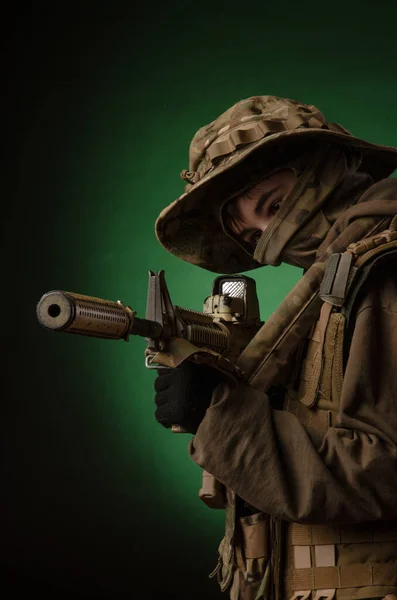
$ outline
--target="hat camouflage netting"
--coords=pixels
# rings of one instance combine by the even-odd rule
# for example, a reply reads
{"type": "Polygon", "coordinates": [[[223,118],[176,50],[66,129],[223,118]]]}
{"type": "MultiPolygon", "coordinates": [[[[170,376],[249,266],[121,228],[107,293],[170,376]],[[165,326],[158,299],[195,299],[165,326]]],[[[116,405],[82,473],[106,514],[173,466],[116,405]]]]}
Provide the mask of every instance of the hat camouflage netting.
{"type": "Polygon", "coordinates": [[[238,102],[212,122],[198,130],[191,141],[189,153],[189,170],[182,171],[181,176],[186,182],[184,193],[160,213],[155,225],[157,238],[166,250],[186,261],[217,273],[235,273],[249,270],[261,266],[249,253],[224,231],[221,219],[221,210],[226,201],[240,190],[254,184],[258,179],[276,168],[288,163],[289,157],[315,146],[333,143],[358,151],[363,156],[359,170],[369,173],[375,182],[391,175],[397,167],[397,149],[367,142],[354,136],[338,123],[328,123],[318,108],[295,101],[274,96],[257,96],[238,102]]]}

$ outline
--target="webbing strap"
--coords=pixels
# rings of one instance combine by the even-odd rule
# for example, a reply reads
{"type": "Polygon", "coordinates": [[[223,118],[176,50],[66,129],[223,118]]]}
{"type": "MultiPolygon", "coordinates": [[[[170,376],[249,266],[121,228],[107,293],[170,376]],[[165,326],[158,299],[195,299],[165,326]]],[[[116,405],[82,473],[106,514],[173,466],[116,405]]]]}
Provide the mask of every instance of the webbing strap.
{"type": "Polygon", "coordinates": [[[319,295],[324,301],[336,306],[342,306],[347,292],[348,286],[351,282],[352,270],[352,264],[353,254],[347,252],[332,254],[328,260],[323,280],[320,286],[319,295]]]}
{"type": "Polygon", "coordinates": [[[295,592],[293,596],[289,599],[292,600],[307,600],[310,598],[311,594],[311,590],[302,590],[304,591],[299,591],[295,592]]]}
{"type": "Polygon", "coordinates": [[[323,363],[323,350],[326,331],[330,316],[333,308],[332,304],[325,302],[321,309],[319,320],[319,345],[313,360],[313,371],[312,371],[307,392],[304,397],[300,399],[300,402],[309,407],[313,406],[316,401],[318,388],[322,371],[323,363]]]}
{"type": "Polygon", "coordinates": [[[363,524],[354,525],[336,524],[314,524],[310,525],[295,523],[291,523],[291,544],[299,546],[339,544],[358,543],[389,542],[397,541],[397,521],[392,521],[374,522],[363,524]]]}
{"type": "Polygon", "coordinates": [[[360,293],[369,278],[372,271],[382,264],[392,260],[391,271],[396,268],[393,264],[397,258],[397,232],[391,229],[391,241],[379,246],[376,245],[371,249],[360,255],[356,261],[356,264],[359,268],[358,275],[342,309],[345,319],[344,342],[344,368],[347,359],[354,330],[354,319],[356,310],[360,297],[360,293]]]}
{"type": "MultiPolygon", "coordinates": [[[[317,590],[316,594],[312,600],[331,600],[335,597],[336,589],[330,589],[328,590],[317,590]]],[[[290,600],[308,600],[312,597],[311,590],[304,590],[302,591],[298,591],[294,593],[290,600]]],[[[389,600],[387,596],[384,600],[389,600]]]]}
{"type": "MultiPolygon", "coordinates": [[[[336,552],[335,545],[331,544],[332,545],[318,545],[314,547],[315,553],[315,560],[316,568],[321,567],[335,567],[336,563],[336,552]]],[[[315,596],[312,600],[331,600],[335,597],[336,593],[336,587],[326,589],[318,589],[315,596]]]]}
{"type": "Polygon", "coordinates": [[[321,567],[316,567],[304,569],[294,569],[292,573],[292,586],[293,590],[312,589],[316,590],[323,589],[334,589],[378,585],[397,585],[397,563],[366,563],[360,564],[321,567]]]}
{"type": "MultiPolygon", "coordinates": [[[[346,252],[352,253],[356,258],[364,255],[368,255],[370,252],[377,253],[377,248],[381,252],[393,241],[397,240],[397,232],[394,227],[369,237],[349,245],[346,252]]],[[[394,216],[392,223],[393,225],[395,217],[394,216]]]]}
{"type": "Polygon", "coordinates": [[[206,156],[211,162],[220,157],[230,154],[240,147],[257,142],[266,136],[304,127],[315,128],[330,128],[318,112],[317,115],[299,114],[286,110],[282,110],[276,118],[274,113],[269,113],[268,118],[262,113],[260,119],[254,116],[250,116],[242,117],[241,121],[236,127],[230,128],[226,126],[222,129],[218,131],[219,137],[213,143],[208,145],[206,152],[206,156]]]}
{"type": "MultiPolygon", "coordinates": [[[[372,267],[376,263],[386,259],[397,250],[397,231],[389,229],[349,245],[346,252],[332,254],[328,259],[324,275],[320,287],[319,296],[324,302],[315,330],[318,341],[318,347],[314,356],[307,380],[306,391],[299,401],[310,408],[316,404],[324,363],[324,347],[326,332],[333,306],[340,308],[343,307],[347,298],[347,306],[343,310],[344,314],[350,314],[353,297],[353,302],[369,271],[368,267],[361,272],[360,268],[370,262],[372,267]],[[358,276],[359,281],[355,282],[358,276]]],[[[343,377],[343,359],[339,375],[343,377]]],[[[393,228],[395,224],[393,219],[393,228]]]]}
{"type": "Polygon", "coordinates": [[[275,122],[269,120],[267,121],[262,121],[241,123],[237,128],[227,131],[209,146],[206,152],[207,157],[212,161],[221,156],[230,154],[241,146],[253,143],[262,139],[267,135],[285,131],[286,127],[282,121],[275,122]]]}

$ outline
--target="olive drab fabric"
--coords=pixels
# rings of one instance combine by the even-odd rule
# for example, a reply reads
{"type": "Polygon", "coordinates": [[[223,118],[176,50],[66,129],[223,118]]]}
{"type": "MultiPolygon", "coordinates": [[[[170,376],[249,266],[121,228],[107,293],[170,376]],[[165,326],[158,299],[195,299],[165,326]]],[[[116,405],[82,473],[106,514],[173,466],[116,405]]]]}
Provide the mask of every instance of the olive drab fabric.
{"type": "MultiPolygon", "coordinates": [[[[386,592],[395,591],[397,583],[397,518],[375,520],[368,523],[350,523],[314,524],[292,523],[285,526],[285,572],[284,577],[288,599],[306,588],[313,589],[313,595],[340,598],[364,598],[383,597],[386,592]]],[[[301,369],[292,373],[283,410],[293,413],[312,436],[325,436],[330,428],[338,426],[342,395],[345,388],[344,375],[345,310],[337,307],[341,304],[340,298],[329,295],[329,302],[323,304],[320,318],[308,335],[308,343],[301,369]],[[317,374],[316,365],[321,365],[317,374]]],[[[397,227],[392,223],[390,229],[370,237],[360,243],[349,246],[347,255],[354,256],[355,269],[366,269],[366,276],[362,281],[358,275],[347,293],[347,298],[361,285],[367,282],[372,283],[370,289],[378,290],[383,288],[391,301],[396,300],[397,278],[389,277],[397,267],[397,227]]],[[[363,370],[363,385],[370,389],[373,374],[364,368],[368,365],[362,364],[363,370]]],[[[357,309],[361,312],[372,308],[367,286],[366,299],[357,309]]],[[[375,342],[372,329],[366,330],[375,342]]],[[[345,467],[354,469],[354,461],[345,467]]],[[[388,355],[387,345],[382,349],[388,355]]]]}
{"type": "MultiPolygon", "coordinates": [[[[265,395],[243,384],[219,386],[214,395],[213,403],[189,447],[192,458],[265,515],[271,515],[271,534],[267,544],[271,552],[271,579],[278,585],[265,587],[262,594],[260,584],[266,580],[263,569],[263,580],[246,581],[247,567],[236,562],[230,597],[234,600],[264,599],[295,600],[328,598],[337,600],[382,598],[388,594],[397,593],[397,509],[395,500],[397,483],[397,420],[396,413],[397,383],[394,375],[397,356],[397,259],[392,266],[388,264],[375,270],[357,310],[357,316],[344,377],[342,371],[343,340],[339,313],[331,313],[323,346],[325,361],[314,405],[310,409],[303,402],[321,340],[321,322],[317,320],[307,337],[309,343],[297,381],[290,371],[288,391],[283,410],[273,410],[265,395]]],[[[240,544],[236,533],[234,555],[238,557],[240,544]]],[[[236,519],[237,533],[241,523],[236,519]]]]}
{"type": "Polygon", "coordinates": [[[307,164],[290,195],[286,198],[260,238],[254,253],[254,258],[261,264],[279,265],[283,262],[307,269],[314,263],[319,247],[324,241],[337,215],[348,208],[347,193],[350,201],[354,200],[359,190],[365,189],[372,181],[367,174],[357,173],[360,162],[359,158],[336,148],[325,147],[322,152],[306,156],[307,164]]]}
{"type": "Polygon", "coordinates": [[[370,175],[375,182],[389,176],[397,166],[397,149],[370,143],[353,136],[342,125],[328,122],[317,107],[292,100],[271,96],[256,96],[237,103],[195,134],[190,145],[189,168],[181,174],[186,183],[184,194],[161,212],[156,223],[156,234],[161,244],[170,252],[191,263],[212,271],[224,274],[250,270],[261,266],[248,252],[231,237],[225,235],[220,216],[222,207],[229,197],[280,165],[303,150],[332,143],[348,148],[362,156],[362,161],[359,170],[370,175]]]}
{"type": "MultiPolygon", "coordinates": [[[[397,179],[386,179],[371,186],[358,198],[352,194],[348,196],[350,204],[353,199],[356,203],[344,210],[343,203],[336,201],[329,203],[334,207],[332,219],[334,224],[329,226],[329,231],[319,248],[314,262],[259,331],[243,352],[238,361],[238,366],[244,371],[251,386],[261,390],[266,390],[272,385],[278,384],[282,378],[284,369],[288,367],[292,357],[301,341],[308,332],[314,321],[319,317],[322,302],[318,294],[329,256],[334,253],[343,252],[349,245],[386,228],[397,211],[397,179]]],[[[288,240],[290,233],[288,228],[279,227],[278,236],[283,232],[288,240]]],[[[293,238],[291,242],[293,253],[293,238]]]]}
{"type": "MultiPolygon", "coordinates": [[[[375,272],[367,292],[359,305],[344,378],[342,373],[343,324],[337,313],[329,315],[323,346],[325,360],[314,405],[306,406],[307,382],[310,378],[321,338],[321,302],[316,291],[306,326],[310,328],[306,336],[296,328],[292,338],[285,336],[294,320],[299,324],[299,306],[302,302],[302,289],[310,296],[316,288],[315,278],[311,278],[313,268],[322,275],[321,262],[313,265],[294,289],[299,294],[284,301],[243,353],[243,365],[248,373],[251,367],[250,387],[243,384],[219,386],[208,411],[190,447],[193,460],[274,521],[284,523],[284,534],[270,539],[272,550],[272,578],[279,580],[278,591],[268,587],[260,596],[260,580],[253,583],[250,590],[243,571],[236,566],[235,577],[245,580],[230,590],[230,597],[245,600],[258,591],[257,599],[313,599],[381,598],[392,592],[397,593],[397,506],[395,501],[397,485],[397,383],[394,373],[397,362],[397,260],[375,272]],[[292,360],[301,365],[297,389],[289,388],[283,411],[273,410],[263,391],[275,382],[282,372],[285,383],[293,381],[292,360]],[[305,356],[299,356],[299,347],[306,338],[309,342],[305,356]],[[284,556],[274,557],[274,547],[284,547],[284,556]]],[[[328,234],[328,248],[338,251],[349,248],[348,238],[366,238],[384,241],[397,239],[397,219],[393,218],[394,232],[369,237],[362,233],[366,230],[373,233],[381,224],[390,226],[392,219],[385,214],[397,213],[397,180],[385,180],[369,188],[357,203],[335,221],[332,235],[328,234]],[[369,216],[379,210],[378,218],[369,216]]]]}
{"type": "Polygon", "coordinates": [[[237,363],[246,380],[221,383],[213,394],[212,403],[189,446],[191,459],[226,486],[226,534],[219,548],[219,563],[213,574],[232,600],[368,600],[397,594],[397,377],[397,263],[383,265],[372,274],[355,309],[354,328],[345,362],[341,359],[344,349],[344,316],[320,298],[320,289],[329,259],[364,239],[391,230],[397,210],[397,179],[386,179],[397,166],[397,150],[360,141],[337,124],[329,124],[316,107],[266,95],[241,101],[195,135],[191,144],[189,172],[183,172],[186,193],[161,213],[156,224],[157,237],[167,250],[185,260],[215,272],[234,273],[284,261],[305,268],[304,275],[243,351],[237,363]],[[225,202],[279,167],[292,165],[299,171],[298,183],[262,236],[254,256],[228,232],[222,219],[225,202]],[[283,410],[273,406],[266,392],[280,384],[285,390],[283,410]],[[257,510],[250,520],[239,514],[237,503],[239,497],[257,510]]]}

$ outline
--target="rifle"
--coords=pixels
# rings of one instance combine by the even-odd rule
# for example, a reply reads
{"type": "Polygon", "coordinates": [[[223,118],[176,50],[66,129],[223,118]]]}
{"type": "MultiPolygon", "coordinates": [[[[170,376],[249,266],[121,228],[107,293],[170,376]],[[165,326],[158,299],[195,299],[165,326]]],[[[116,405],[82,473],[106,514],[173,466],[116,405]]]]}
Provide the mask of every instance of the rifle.
{"type": "MultiPolygon", "coordinates": [[[[263,324],[260,318],[255,279],[242,275],[217,277],[213,283],[211,295],[204,300],[203,313],[172,304],[165,278],[164,271],[155,272],[149,271],[146,318],[138,318],[132,308],[119,300],[115,301],[59,290],[52,290],[43,295],[37,305],[36,312],[38,321],[46,330],[115,340],[122,339],[128,342],[131,335],[146,337],[145,366],[150,369],[175,368],[186,359],[197,363],[204,362],[218,370],[226,377],[239,380],[244,379],[244,375],[235,363],[240,354],[263,324]]],[[[203,485],[199,493],[200,498],[208,505],[215,508],[223,507],[220,485],[211,475],[203,471],[203,485]]],[[[184,429],[177,424],[172,426],[173,433],[185,433],[184,429]]]]}

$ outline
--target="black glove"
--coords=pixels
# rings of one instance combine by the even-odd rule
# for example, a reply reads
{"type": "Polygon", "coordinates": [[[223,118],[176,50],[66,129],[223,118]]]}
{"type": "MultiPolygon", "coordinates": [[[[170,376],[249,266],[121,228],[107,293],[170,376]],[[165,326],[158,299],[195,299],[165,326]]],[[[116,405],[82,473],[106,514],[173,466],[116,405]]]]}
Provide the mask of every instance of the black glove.
{"type": "Polygon", "coordinates": [[[223,379],[219,372],[205,364],[195,364],[186,360],[178,368],[159,369],[154,385],[156,391],[155,402],[157,406],[155,417],[160,424],[169,429],[174,423],[182,426],[189,432],[195,434],[211,401],[212,393],[217,384],[223,379]]]}

